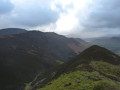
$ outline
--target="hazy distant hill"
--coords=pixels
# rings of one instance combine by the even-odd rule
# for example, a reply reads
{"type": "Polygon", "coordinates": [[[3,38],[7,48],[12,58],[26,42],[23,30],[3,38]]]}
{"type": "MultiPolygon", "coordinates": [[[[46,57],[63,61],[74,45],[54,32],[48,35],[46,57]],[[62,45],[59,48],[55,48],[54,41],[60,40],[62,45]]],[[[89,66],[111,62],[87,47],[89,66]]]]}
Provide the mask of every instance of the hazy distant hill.
{"type": "Polygon", "coordinates": [[[13,34],[17,34],[22,33],[27,31],[27,30],[16,28],[8,28],[6,29],[1,29],[0,32],[0,36],[10,35],[13,34]]]}
{"type": "Polygon", "coordinates": [[[3,90],[22,90],[22,87],[20,86],[24,86],[24,83],[27,82],[31,81],[37,74],[50,68],[58,65],[69,60],[69,58],[71,58],[81,52],[89,46],[87,43],[82,41],[81,43],[76,40],[73,38],[67,38],[63,36],[59,35],[55,33],[45,33],[38,31],[30,31],[22,33],[13,35],[12,35],[0,37],[0,73],[1,71],[0,78],[0,89],[3,90]]]}
{"type": "Polygon", "coordinates": [[[40,75],[34,80],[26,86],[25,90],[120,90],[120,58],[119,56],[104,48],[97,46],[92,46],[74,58],[72,60],[46,72],[41,75],[40,75]]]}
{"type": "Polygon", "coordinates": [[[113,37],[109,38],[105,38],[93,40],[94,41],[90,42],[92,45],[99,45],[104,47],[120,55],[120,37],[113,37]]]}

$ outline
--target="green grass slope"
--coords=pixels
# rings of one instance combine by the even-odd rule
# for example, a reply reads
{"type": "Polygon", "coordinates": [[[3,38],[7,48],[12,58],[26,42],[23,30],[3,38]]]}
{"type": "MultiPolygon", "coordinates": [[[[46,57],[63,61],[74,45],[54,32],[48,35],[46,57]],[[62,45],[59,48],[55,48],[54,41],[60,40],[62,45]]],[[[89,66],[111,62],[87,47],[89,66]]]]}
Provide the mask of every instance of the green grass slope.
{"type": "Polygon", "coordinates": [[[120,90],[120,57],[108,50],[104,48],[97,46],[92,46],[76,57],[72,59],[72,60],[57,67],[38,76],[34,81],[29,84],[29,89],[27,90],[120,90]]]}
{"type": "Polygon", "coordinates": [[[120,72],[120,66],[116,66],[105,62],[100,61],[100,62],[91,61],[93,62],[90,63],[91,67],[95,68],[97,70],[89,71],[87,69],[83,70],[80,70],[84,68],[84,65],[81,65],[75,68],[77,69],[73,72],[69,72],[65,73],[56,79],[46,84],[45,87],[37,89],[38,90],[120,90],[120,83],[119,76],[120,74],[117,74],[117,72],[120,72]]]}

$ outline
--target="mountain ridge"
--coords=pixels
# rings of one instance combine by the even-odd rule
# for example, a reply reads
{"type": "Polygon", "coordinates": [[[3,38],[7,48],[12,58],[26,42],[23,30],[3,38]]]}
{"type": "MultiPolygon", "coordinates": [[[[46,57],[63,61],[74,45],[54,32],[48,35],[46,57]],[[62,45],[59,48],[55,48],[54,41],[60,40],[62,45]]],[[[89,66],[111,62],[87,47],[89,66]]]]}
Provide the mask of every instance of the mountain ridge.
{"type": "MultiPolygon", "coordinates": [[[[9,35],[0,37],[0,70],[2,74],[0,77],[2,78],[0,84],[1,84],[0,89],[5,90],[16,90],[24,87],[24,84],[22,83],[26,83],[32,80],[32,78],[36,76],[37,74],[42,72],[53,67],[57,66],[62,63],[66,62],[71,58],[77,55],[74,50],[69,47],[68,44],[71,43],[75,43],[75,45],[79,45],[80,43],[73,39],[70,39],[60,35],[53,33],[46,33],[38,31],[27,31],[27,32],[16,34],[9,35]],[[9,75],[10,77],[6,76],[9,75]]],[[[79,53],[83,50],[83,47],[87,48],[87,46],[84,46],[80,48],[82,49],[79,49],[80,52],[79,53]]]]}
{"type": "MultiPolygon", "coordinates": [[[[73,74],[71,73],[77,71],[75,70],[80,70],[80,72],[88,70],[86,71],[89,72],[98,72],[93,66],[90,65],[95,65],[92,63],[98,63],[96,62],[100,63],[98,62],[102,63],[104,62],[105,64],[108,63],[111,65],[120,65],[120,57],[112,52],[102,47],[100,47],[96,45],[95,45],[91,47],[82,52],[82,53],[66,63],[52,70],[45,73],[43,73],[43,75],[38,76],[36,80],[32,82],[29,90],[36,90],[36,88],[41,88],[41,89],[38,90],[42,90],[42,87],[44,88],[46,86],[48,86],[48,87],[52,85],[51,83],[50,85],[49,85],[50,81],[52,83],[52,80],[58,80],[56,79],[60,77],[60,76],[65,74],[65,73],[69,75],[69,74],[73,74]],[[103,55],[104,54],[108,56],[106,58],[102,58],[104,57],[100,55],[103,55]],[[94,54],[100,54],[99,58],[98,56],[94,56],[94,54]],[[112,55],[112,59],[110,60],[107,59],[111,58],[112,55]],[[91,57],[92,54],[92,59],[91,57]],[[53,74],[54,72],[54,76],[53,74]],[[51,78],[50,76],[51,74],[51,78]],[[43,79],[44,77],[44,81],[43,79]],[[48,82],[48,85],[47,84],[48,82]]],[[[107,74],[100,71],[99,72],[99,74],[102,76],[109,78],[113,80],[118,80],[118,81],[120,80],[114,77],[115,76],[110,76],[107,74]]],[[[68,85],[68,87],[71,86],[72,88],[72,85],[68,85]]],[[[120,90],[118,89],[111,89],[114,90],[120,90]]],[[[60,89],[56,89],[54,90],[58,90],[60,89]]],[[[83,89],[79,89],[77,90],[81,90],[83,89]]],[[[48,89],[52,90],[51,88],[48,89]]],[[[65,84],[64,81],[63,84],[65,84]]],[[[58,88],[60,88],[59,85],[58,88]]],[[[63,90],[65,88],[64,86],[63,90]]],[[[73,89],[68,89],[71,90],[73,89]]],[[[89,89],[84,89],[87,90],[89,89]]],[[[69,81],[68,83],[70,83],[69,81]]],[[[91,88],[90,90],[92,90],[91,88]]],[[[101,88],[100,90],[102,90],[101,88]]],[[[108,88],[107,90],[109,90],[108,88]]],[[[66,77],[67,79],[67,76],[66,77]]]]}

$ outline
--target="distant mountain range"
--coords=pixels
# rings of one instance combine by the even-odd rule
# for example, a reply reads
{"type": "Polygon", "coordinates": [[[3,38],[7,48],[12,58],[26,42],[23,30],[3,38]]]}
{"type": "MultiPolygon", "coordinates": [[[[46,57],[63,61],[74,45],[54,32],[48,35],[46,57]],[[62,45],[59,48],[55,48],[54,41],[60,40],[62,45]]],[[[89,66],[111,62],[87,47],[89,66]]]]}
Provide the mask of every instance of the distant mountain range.
{"type": "Polygon", "coordinates": [[[99,45],[108,49],[118,54],[119,56],[120,54],[120,37],[118,35],[117,37],[103,38],[97,39],[90,42],[91,45],[99,45]]]}
{"type": "Polygon", "coordinates": [[[68,38],[64,36],[56,34],[57,33],[49,32],[32,31],[28,31],[21,29],[15,29],[9,28],[11,29],[5,29],[0,31],[0,73],[1,71],[0,78],[0,90],[23,90],[25,83],[27,83],[31,81],[36,75],[46,70],[59,65],[67,61],[83,51],[84,50],[89,47],[88,43],[80,39],[68,38]]]}
{"type": "Polygon", "coordinates": [[[120,57],[112,52],[102,47],[100,47],[95,45],[91,47],[90,47],[74,58],[66,63],[63,64],[53,69],[49,70],[44,73],[39,75],[31,82],[26,86],[25,90],[120,90],[120,65],[120,57]]]}

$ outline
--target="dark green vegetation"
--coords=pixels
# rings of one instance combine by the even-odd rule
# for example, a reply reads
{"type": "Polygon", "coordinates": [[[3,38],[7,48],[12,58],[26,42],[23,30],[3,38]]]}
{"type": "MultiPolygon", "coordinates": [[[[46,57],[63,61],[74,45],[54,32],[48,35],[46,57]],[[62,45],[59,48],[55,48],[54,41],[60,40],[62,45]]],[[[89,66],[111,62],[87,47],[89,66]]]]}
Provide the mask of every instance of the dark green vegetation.
{"type": "Polygon", "coordinates": [[[94,45],[98,45],[106,48],[114,52],[119,55],[120,55],[120,37],[114,37],[110,38],[107,38],[97,39],[90,42],[90,44],[94,45]]]}
{"type": "MultiPolygon", "coordinates": [[[[63,36],[53,33],[45,33],[37,31],[27,31],[29,32],[24,32],[19,34],[12,33],[12,35],[4,36],[0,37],[0,90],[23,90],[25,83],[27,83],[33,80],[34,77],[40,73],[46,70],[59,65],[60,64],[69,60],[69,58],[73,58],[72,57],[77,55],[76,50],[77,47],[77,53],[78,51],[80,52],[86,48],[88,47],[88,45],[82,41],[81,43],[76,40],[72,38],[67,38],[63,36]]],[[[9,29],[11,30],[9,31],[16,32],[15,28],[14,30],[9,29]]],[[[5,31],[6,33],[10,30],[8,29],[4,29],[7,31],[5,31]]],[[[20,30],[17,30],[22,32],[24,30],[18,29],[20,30]]]]}
{"type": "Polygon", "coordinates": [[[120,58],[119,56],[104,48],[97,46],[93,46],[87,49],[79,55],[74,58],[66,63],[63,64],[46,72],[39,75],[37,75],[39,76],[26,86],[28,87],[24,89],[26,90],[120,90],[120,58]]]}

